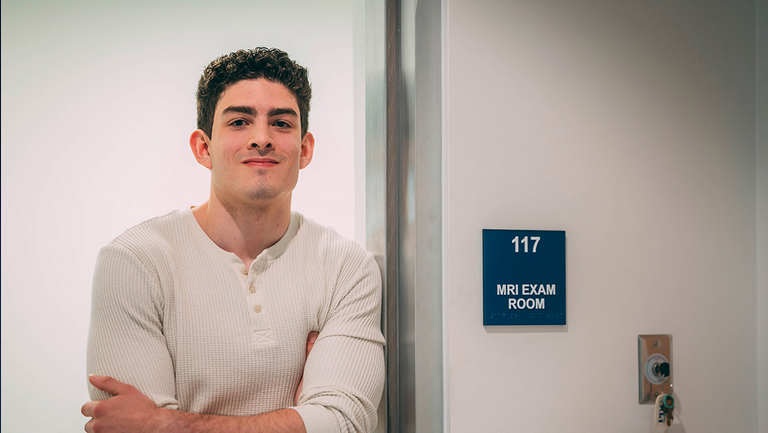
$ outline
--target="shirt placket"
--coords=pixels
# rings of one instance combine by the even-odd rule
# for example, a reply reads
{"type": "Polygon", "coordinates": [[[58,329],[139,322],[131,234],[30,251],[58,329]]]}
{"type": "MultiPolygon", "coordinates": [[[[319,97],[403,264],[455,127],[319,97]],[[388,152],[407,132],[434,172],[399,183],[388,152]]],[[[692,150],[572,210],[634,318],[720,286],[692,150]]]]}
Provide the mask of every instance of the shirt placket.
{"type": "Polygon", "coordinates": [[[252,263],[250,271],[246,274],[245,289],[246,304],[250,320],[252,337],[252,343],[258,345],[271,343],[274,341],[274,337],[270,319],[271,314],[267,300],[265,287],[261,284],[264,282],[264,273],[270,263],[257,259],[252,263]]]}

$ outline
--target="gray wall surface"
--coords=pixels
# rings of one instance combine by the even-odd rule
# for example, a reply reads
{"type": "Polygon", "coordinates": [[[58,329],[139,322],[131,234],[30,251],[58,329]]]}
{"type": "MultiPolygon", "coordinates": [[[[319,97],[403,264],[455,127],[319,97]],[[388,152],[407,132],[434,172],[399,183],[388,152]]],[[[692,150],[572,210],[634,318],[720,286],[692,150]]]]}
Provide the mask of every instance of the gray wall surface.
{"type": "MultiPolygon", "coordinates": [[[[765,165],[756,166],[755,1],[658,2],[590,0],[446,1],[444,206],[447,374],[447,419],[451,432],[484,431],[565,432],[598,431],[649,432],[652,406],[638,404],[637,334],[673,333],[673,375],[678,408],[672,432],[758,432],[758,385],[757,172],[765,189],[765,165]],[[481,232],[483,228],[562,229],[567,231],[567,328],[487,329],[482,326],[482,279],[481,232]]],[[[764,305],[759,333],[765,354],[764,305]]],[[[760,297],[765,304],[765,283],[762,279],[760,297]]],[[[765,233],[765,209],[759,229],[765,233]]],[[[765,356],[759,366],[765,379],[765,356]]],[[[763,249],[759,267],[766,269],[763,249]]]]}
{"type": "Polygon", "coordinates": [[[756,151],[757,171],[757,232],[758,300],[757,304],[758,312],[758,397],[759,429],[760,433],[768,433],[768,0],[757,0],[756,5],[756,138],[757,147],[756,151]]]}

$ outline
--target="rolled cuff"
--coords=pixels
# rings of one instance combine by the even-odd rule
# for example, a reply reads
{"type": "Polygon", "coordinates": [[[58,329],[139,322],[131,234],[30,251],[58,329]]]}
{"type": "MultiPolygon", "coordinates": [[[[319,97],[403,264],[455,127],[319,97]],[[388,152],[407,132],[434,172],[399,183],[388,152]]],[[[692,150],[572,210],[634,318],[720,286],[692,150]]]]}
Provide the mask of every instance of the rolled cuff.
{"type": "Polygon", "coordinates": [[[302,419],[307,433],[340,433],[340,429],[336,419],[332,412],[323,406],[312,404],[307,404],[290,408],[298,412],[302,419]]]}

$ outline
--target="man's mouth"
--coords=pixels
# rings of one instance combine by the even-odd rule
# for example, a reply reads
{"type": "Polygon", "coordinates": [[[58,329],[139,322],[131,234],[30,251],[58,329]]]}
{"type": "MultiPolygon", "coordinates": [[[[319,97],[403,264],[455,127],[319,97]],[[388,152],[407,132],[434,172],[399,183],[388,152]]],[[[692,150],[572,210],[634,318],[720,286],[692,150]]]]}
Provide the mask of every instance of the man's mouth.
{"type": "Polygon", "coordinates": [[[278,164],[277,160],[270,158],[255,157],[257,158],[249,158],[243,161],[243,165],[244,164],[248,166],[259,167],[270,167],[278,164]]]}

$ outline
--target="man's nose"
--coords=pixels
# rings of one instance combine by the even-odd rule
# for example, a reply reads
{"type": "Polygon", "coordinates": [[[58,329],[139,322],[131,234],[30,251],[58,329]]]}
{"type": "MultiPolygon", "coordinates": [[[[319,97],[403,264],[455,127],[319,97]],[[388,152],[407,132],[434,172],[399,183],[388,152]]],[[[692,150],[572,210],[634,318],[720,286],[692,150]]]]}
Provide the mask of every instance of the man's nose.
{"type": "Polygon", "coordinates": [[[273,145],[269,142],[263,143],[252,142],[250,145],[251,148],[256,150],[259,155],[263,156],[273,151],[273,145]]]}
{"type": "Polygon", "coordinates": [[[260,152],[258,153],[268,152],[272,150],[274,146],[273,146],[268,126],[257,126],[253,128],[253,133],[250,139],[249,147],[256,149],[260,152]]]}

